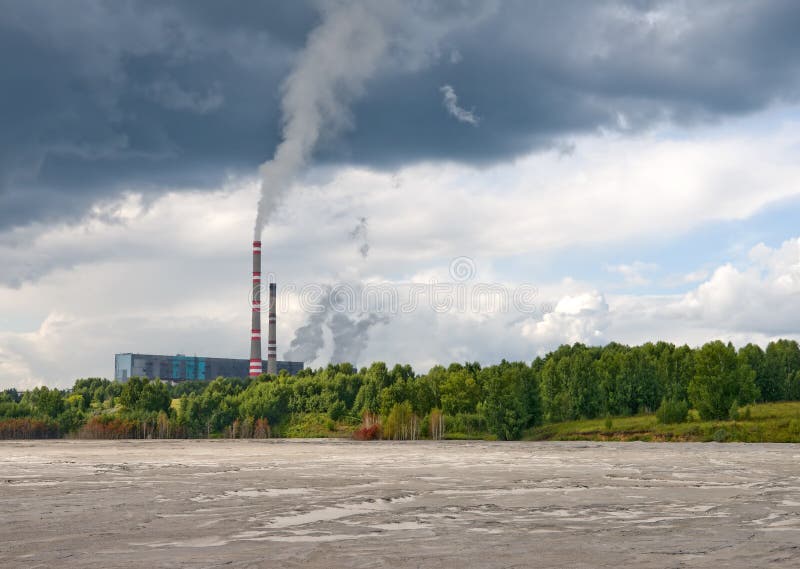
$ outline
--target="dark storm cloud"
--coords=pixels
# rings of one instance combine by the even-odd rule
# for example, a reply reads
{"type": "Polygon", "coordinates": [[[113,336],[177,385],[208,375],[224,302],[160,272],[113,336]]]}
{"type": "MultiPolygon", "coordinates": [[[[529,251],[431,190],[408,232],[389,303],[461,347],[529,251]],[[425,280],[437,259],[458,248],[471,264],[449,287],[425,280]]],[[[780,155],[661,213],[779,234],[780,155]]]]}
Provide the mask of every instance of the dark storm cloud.
{"type": "MultiPolygon", "coordinates": [[[[129,189],[155,195],[166,189],[213,186],[232,173],[255,174],[257,165],[273,155],[280,128],[280,86],[320,16],[316,5],[302,2],[206,2],[0,2],[0,125],[0,230],[37,221],[69,219],[83,215],[91,204],[129,189]]],[[[391,53],[352,110],[355,128],[321,144],[316,160],[390,167],[417,160],[450,159],[482,163],[511,158],[536,148],[563,145],[570,135],[602,128],[632,130],[664,120],[687,124],[755,111],[778,101],[795,101],[798,95],[800,7],[794,2],[675,3],[665,2],[595,3],[577,2],[547,3],[501,2],[493,13],[473,26],[455,27],[430,48],[437,55],[416,66],[391,53]],[[481,116],[479,129],[452,119],[442,104],[441,86],[448,85],[481,116]]],[[[464,3],[439,4],[429,20],[452,18],[464,3]]]]}

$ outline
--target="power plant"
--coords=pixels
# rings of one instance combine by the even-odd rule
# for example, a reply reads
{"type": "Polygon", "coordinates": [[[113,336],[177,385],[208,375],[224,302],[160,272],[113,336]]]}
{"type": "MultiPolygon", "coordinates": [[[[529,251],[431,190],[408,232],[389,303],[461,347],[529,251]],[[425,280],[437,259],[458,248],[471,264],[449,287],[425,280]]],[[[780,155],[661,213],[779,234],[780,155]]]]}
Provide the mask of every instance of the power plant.
{"type": "Polygon", "coordinates": [[[115,380],[124,382],[133,376],[175,382],[194,380],[209,380],[220,376],[227,377],[258,377],[266,370],[266,374],[275,375],[284,370],[293,376],[303,369],[304,362],[278,361],[276,333],[277,317],[277,286],[275,282],[268,283],[268,342],[266,366],[262,359],[261,340],[261,293],[263,289],[262,281],[261,260],[262,246],[261,241],[253,241],[252,258],[252,272],[250,354],[249,359],[218,358],[178,355],[173,356],[130,353],[115,353],[115,380]]]}

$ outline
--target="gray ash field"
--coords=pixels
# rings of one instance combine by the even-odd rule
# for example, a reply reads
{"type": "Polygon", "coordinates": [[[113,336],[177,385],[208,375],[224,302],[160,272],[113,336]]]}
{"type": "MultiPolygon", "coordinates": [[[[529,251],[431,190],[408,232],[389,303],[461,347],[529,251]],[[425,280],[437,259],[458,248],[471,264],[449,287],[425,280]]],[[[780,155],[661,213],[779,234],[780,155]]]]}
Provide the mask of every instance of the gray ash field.
{"type": "Polygon", "coordinates": [[[0,443],[0,567],[453,567],[800,567],[800,449],[799,445],[720,444],[408,442],[282,441],[41,441],[0,443]]]}

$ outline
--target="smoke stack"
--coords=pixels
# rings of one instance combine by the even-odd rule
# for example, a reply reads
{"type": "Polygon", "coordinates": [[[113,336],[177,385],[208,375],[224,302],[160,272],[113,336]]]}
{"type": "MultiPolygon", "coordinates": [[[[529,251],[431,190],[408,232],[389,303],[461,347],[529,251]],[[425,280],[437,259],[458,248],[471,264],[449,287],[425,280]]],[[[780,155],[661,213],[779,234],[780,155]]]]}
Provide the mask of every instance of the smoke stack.
{"type": "Polygon", "coordinates": [[[253,262],[252,285],[252,319],[249,376],[256,377],[262,374],[261,343],[261,301],[260,297],[261,287],[261,241],[253,241],[253,262]]]}
{"type": "Polygon", "coordinates": [[[277,357],[276,334],[276,283],[272,282],[269,285],[268,339],[267,373],[277,375],[277,357]]]}

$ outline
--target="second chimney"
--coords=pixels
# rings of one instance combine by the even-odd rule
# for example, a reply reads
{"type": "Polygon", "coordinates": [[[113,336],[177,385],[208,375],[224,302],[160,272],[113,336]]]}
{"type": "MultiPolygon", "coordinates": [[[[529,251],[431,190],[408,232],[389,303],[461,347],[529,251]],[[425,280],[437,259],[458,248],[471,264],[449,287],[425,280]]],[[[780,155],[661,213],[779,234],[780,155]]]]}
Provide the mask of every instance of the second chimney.
{"type": "Polygon", "coordinates": [[[277,356],[276,333],[276,283],[272,282],[269,285],[268,340],[268,347],[267,370],[267,374],[277,375],[277,356]]]}

